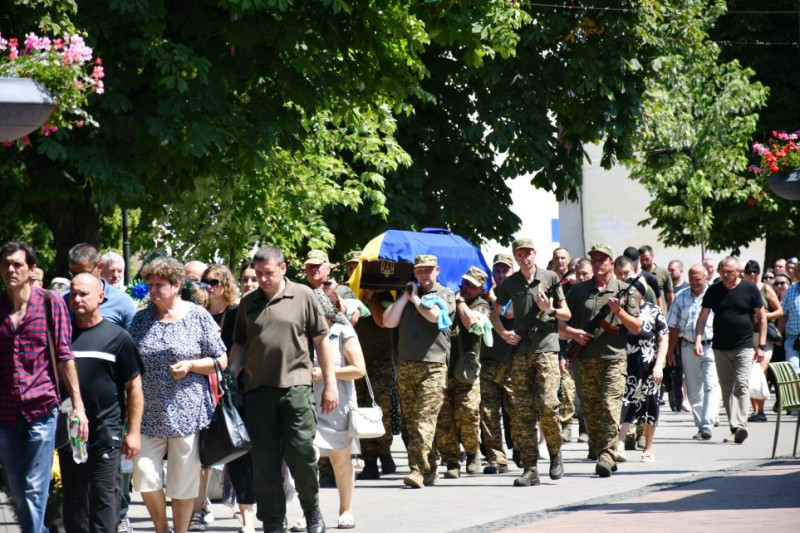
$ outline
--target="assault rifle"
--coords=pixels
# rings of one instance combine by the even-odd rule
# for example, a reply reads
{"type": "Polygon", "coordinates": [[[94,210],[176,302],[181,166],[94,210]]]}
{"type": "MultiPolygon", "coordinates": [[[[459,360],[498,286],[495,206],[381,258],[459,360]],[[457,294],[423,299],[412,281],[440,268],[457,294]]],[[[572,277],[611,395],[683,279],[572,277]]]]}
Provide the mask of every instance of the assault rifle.
{"type": "MultiPolygon", "coordinates": [[[[612,319],[609,305],[606,303],[600,310],[588,323],[583,329],[585,332],[593,333],[596,338],[605,332],[615,335],[620,333],[620,326],[609,323],[612,319]]],[[[585,346],[573,340],[566,354],[568,361],[572,364],[577,358],[584,347],[585,346]]],[[[628,281],[628,287],[620,289],[614,297],[621,300],[625,294],[635,289],[634,285],[643,274],[640,272],[637,276],[628,281]]]]}
{"type": "MultiPolygon", "coordinates": [[[[537,314],[538,307],[534,302],[534,306],[514,330],[516,334],[523,338],[535,327],[546,333],[557,331],[557,320],[553,321],[544,321],[544,312],[540,310],[537,314]]],[[[501,363],[500,367],[494,379],[497,384],[501,383],[507,370],[512,353],[516,346],[503,342],[500,353],[497,358],[501,363]]],[[[558,283],[551,286],[544,293],[548,299],[555,297],[558,288],[568,283],[568,279],[575,269],[570,267],[561,278],[558,283]]],[[[506,306],[510,304],[510,299],[506,306]]]]}

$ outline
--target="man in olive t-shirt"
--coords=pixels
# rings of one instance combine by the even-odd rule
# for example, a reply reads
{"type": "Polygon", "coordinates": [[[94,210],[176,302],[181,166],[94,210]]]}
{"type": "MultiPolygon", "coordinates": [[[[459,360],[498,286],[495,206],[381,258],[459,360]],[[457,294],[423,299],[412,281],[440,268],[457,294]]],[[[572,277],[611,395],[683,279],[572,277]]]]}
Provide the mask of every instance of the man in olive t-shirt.
{"type": "Polygon", "coordinates": [[[570,320],[570,311],[566,306],[558,275],[535,265],[536,251],[531,239],[521,238],[512,242],[512,251],[520,270],[508,277],[497,290],[497,298],[491,318],[493,326],[507,344],[514,346],[509,365],[509,380],[505,384],[514,445],[518,449],[524,472],[514,482],[514,486],[534,486],[540,484],[537,464],[539,457],[537,421],[537,414],[545,437],[550,459],[549,477],[555,481],[563,476],[561,427],[558,414],[559,405],[558,392],[560,382],[559,345],[556,320],[570,320]],[[510,310],[514,319],[514,328],[508,331],[500,320],[503,308],[510,299],[512,304],[510,310]],[[547,291],[555,291],[551,298],[547,291]]]}
{"type": "Polygon", "coordinates": [[[608,244],[595,244],[588,253],[594,274],[592,279],[575,285],[567,296],[567,304],[573,316],[567,324],[560,324],[561,332],[583,347],[579,356],[581,386],[587,419],[589,438],[593,442],[597,457],[596,472],[600,477],[610,477],[615,468],[622,400],[627,370],[627,332],[638,334],[641,329],[637,296],[631,293],[627,284],[617,280],[614,275],[614,251],[608,244]],[[592,320],[602,313],[606,323],[606,328],[598,327],[593,331],[584,330],[592,320]]]}
{"type": "Polygon", "coordinates": [[[316,432],[316,416],[312,391],[312,362],[309,348],[312,342],[322,370],[324,383],[321,411],[328,414],[338,406],[338,394],[332,350],[327,339],[328,327],[318,303],[310,288],[285,279],[286,265],[282,252],[274,246],[263,246],[254,254],[253,265],[260,287],[242,298],[237,314],[229,365],[234,375],[244,371],[246,420],[252,443],[253,476],[258,518],[262,521],[266,532],[282,532],[286,506],[281,463],[284,458],[293,477],[309,533],[324,533],[325,527],[319,507],[319,490],[316,454],[313,442],[316,432]]]}

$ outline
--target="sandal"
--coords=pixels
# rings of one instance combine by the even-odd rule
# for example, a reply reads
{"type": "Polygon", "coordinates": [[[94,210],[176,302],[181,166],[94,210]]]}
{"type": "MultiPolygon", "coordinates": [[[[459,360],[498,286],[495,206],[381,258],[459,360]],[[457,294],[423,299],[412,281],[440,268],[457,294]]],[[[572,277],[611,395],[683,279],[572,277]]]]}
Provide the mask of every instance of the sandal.
{"type": "Polygon", "coordinates": [[[651,463],[656,461],[654,454],[653,454],[649,452],[644,452],[642,455],[641,460],[642,462],[646,462],[651,463]]]}
{"type": "Polygon", "coordinates": [[[339,516],[338,523],[338,529],[351,529],[355,528],[355,521],[353,515],[350,513],[346,513],[339,516]]]}
{"type": "Polygon", "coordinates": [[[295,522],[295,524],[289,528],[289,531],[297,533],[298,532],[305,532],[307,529],[307,525],[305,517],[303,516],[295,522]]]}
{"type": "Polygon", "coordinates": [[[193,512],[191,516],[190,523],[187,531],[205,531],[207,525],[202,512],[193,512]]]}

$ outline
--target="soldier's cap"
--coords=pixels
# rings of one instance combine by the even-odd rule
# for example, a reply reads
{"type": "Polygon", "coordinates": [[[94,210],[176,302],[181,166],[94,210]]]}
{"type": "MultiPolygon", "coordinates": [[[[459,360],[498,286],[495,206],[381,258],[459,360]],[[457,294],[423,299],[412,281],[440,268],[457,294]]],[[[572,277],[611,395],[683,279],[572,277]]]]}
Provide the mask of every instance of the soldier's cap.
{"type": "Polygon", "coordinates": [[[436,267],[438,264],[436,256],[429,254],[416,255],[415,259],[414,268],[423,267],[436,267]]]}
{"type": "Polygon", "coordinates": [[[614,261],[615,256],[613,248],[609,245],[603,243],[599,243],[593,245],[586,255],[590,256],[593,252],[597,252],[602,253],[606,255],[614,261]]]}
{"type": "Polygon", "coordinates": [[[514,263],[513,257],[509,254],[504,254],[496,254],[493,259],[492,266],[499,264],[504,264],[512,268],[513,268],[513,261],[514,263]]]}
{"type": "Polygon", "coordinates": [[[328,262],[328,258],[325,252],[321,250],[310,250],[307,254],[304,266],[313,265],[320,265],[328,262]]]}
{"type": "Polygon", "coordinates": [[[361,250],[355,250],[348,252],[345,256],[345,261],[346,263],[357,262],[360,260],[361,252],[362,254],[361,250]]]}
{"type": "Polygon", "coordinates": [[[30,279],[36,281],[43,281],[44,277],[44,273],[43,270],[37,267],[33,271],[30,276],[30,279]]]}
{"type": "Polygon", "coordinates": [[[512,252],[520,248],[526,248],[535,249],[534,244],[532,239],[528,238],[520,238],[512,241],[512,252]]]}
{"type": "Polygon", "coordinates": [[[473,285],[477,287],[483,287],[488,279],[488,275],[478,267],[473,266],[468,269],[467,273],[462,276],[462,279],[466,280],[473,285]]]}

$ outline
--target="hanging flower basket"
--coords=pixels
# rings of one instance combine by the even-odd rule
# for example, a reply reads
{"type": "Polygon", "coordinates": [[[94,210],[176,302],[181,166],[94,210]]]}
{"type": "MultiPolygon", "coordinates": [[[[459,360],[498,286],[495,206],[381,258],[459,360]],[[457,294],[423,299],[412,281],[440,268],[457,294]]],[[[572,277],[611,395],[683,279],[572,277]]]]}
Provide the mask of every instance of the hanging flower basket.
{"type": "Polygon", "coordinates": [[[21,138],[37,129],[49,118],[56,106],[56,102],[48,91],[44,87],[34,80],[29,78],[20,78],[9,77],[0,79],[0,141],[11,141],[21,138]]]}

